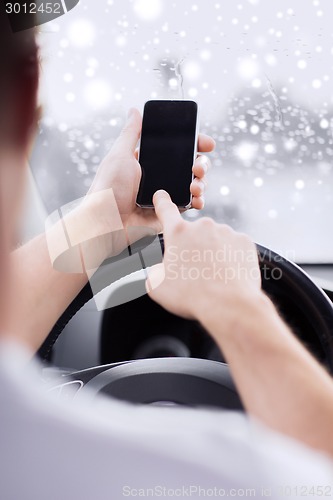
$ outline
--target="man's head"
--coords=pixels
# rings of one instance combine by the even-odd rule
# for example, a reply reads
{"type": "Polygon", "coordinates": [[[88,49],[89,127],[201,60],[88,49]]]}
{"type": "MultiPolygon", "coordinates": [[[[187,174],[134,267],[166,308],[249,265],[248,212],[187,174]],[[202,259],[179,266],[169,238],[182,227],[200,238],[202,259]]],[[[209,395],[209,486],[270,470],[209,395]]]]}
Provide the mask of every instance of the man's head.
{"type": "Polygon", "coordinates": [[[0,9],[0,281],[1,285],[0,294],[0,328],[5,305],[4,297],[7,295],[8,281],[6,277],[8,273],[8,254],[16,227],[16,221],[23,190],[27,152],[32,139],[36,121],[36,113],[39,61],[34,29],[16,33],[12,32],[5,9],[5,2],[0,2],[0,9]]]}
{"type": "Polygon", "coordinates": [[[0,118],[0,144],[2,147],[6,144],[13,143],[16,147],[25,148],[30,137],[32,127],[34,126],[36,107],[36,97],[38,82],[38,51],[36,43],[34,30],[28,30],[17,33],[12,32],[5,10],[5,3],[1,3],[0,10],[0,107],[1,111],[0,118]]]}

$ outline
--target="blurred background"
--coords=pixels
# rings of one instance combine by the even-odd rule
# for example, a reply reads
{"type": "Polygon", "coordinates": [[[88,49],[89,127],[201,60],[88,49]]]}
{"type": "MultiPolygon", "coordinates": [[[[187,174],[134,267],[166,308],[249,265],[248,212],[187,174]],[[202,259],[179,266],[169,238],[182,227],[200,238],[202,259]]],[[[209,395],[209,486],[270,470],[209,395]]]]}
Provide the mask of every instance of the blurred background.
{"type": "MultiPolygon", "coordinates": [[[[30,165],[38,194],[47,214],[85,194],[100,162],[123,126],[128,108],[136,106],[141,110],[148,99],[180,98],[193,99],[199,103],[201,131],[214,136],[218,147],[211,157],[213,166],[209,174],[205,208],[202,213],[250,234],[255,240],[301,263],[333,263],[333,113],[333,35],[332,28],[333,6],[331,0],[280,0],[276,2],[261,0],[217,1],[191,0],[81,0],[80,4],[66,15],[40,28],[42,67],[40,101],[43,107],[43,116],[30,165]]],[[[192,220],[202,214],[191,209],[184,217],[192,220]]]]}

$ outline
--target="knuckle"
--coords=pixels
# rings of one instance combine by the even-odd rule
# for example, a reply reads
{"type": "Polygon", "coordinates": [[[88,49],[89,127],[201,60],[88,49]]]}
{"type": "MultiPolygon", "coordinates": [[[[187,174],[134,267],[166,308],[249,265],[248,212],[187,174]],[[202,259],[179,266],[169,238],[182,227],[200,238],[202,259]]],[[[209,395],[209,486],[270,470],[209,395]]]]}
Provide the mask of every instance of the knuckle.
{"type": "Polygon", "coordinates": [[[206,185],[206,180],[203,176],[203,178],[197,180],[197,182],[198,186],[202,189],[204,189],[206,185]]]}
{"type": "Polygon", "coordinates": [[[121,134],[125,134],[125,135],[129,132],[131,132],[134,128],[132,124],[131,123],[127,123],[129,124],[124,125],[123,129],[121,130],[121,134]]]}
{"type": "Polygon", "coordinates": [[[198,222],[202,227],[207,228],[212,228],[216,226],[216,223],[209,217],[202,217],[198,222]]]}
{"type": "Polygon", "coordinates": [[[236,244],[238,245],[237,246],[242,248],[245,252],[251,252],[249,253],[255,252],[256,254],[256,247],[254,242],[253,241],[247,234],[243,233],[234,232],[235,245],[236,244]]]}
{"type": "Polygon", "coordinates": [[[186,226],[186,225],[185,221],[181,220],[177,222],[176,223],[173,227],[173,232],[175,235],[179,234],[183,232],[186,226]]]}
{"type": "Polygon", "coordinates": [[[138,137],[138,133],[136,127],[131,123],[128,124],[126,124],[121,131],[119,137],[120,139],[124,139],[129,138],[134,135],[138,137]]]}
{"type": "Polygon", "coordinates": [[[250,237],[247,234],[243,233],[238,233],[238,237],[239,241],[246,245],[253,246],[254,246],[254,244],[250,237]]]}
{"type": "Polygon", "coordinates": [[[196,179],[193,181],[192,188],[199,192],[203,192],[205,188],[205,182],[201,179],[196,179]]]}
{"type": "Polygon", "coordinates": [[[236,233],[235,232],[229,225],[225,224],[221,224],[220,227],[221,232],[222,232],[227,235],[231,235],[236,233]]]}

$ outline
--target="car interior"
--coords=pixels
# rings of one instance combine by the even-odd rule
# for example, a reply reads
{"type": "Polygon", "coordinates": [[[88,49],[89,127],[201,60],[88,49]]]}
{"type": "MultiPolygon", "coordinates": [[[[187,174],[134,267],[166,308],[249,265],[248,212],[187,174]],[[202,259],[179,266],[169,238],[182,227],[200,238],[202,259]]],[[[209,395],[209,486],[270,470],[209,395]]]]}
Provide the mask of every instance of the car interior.
{"type": "MultiPolygon", "coordinates": [[[[211,157],[205,208],[202,212],[190,208],[183,216],[188,221],[206,215],[250,235],[257,244],[263,287],[297,337],[329,371],[333,373],[333,196],[332,191],[333,121],[331,28],[329,18],[321,14],[324,2],[294,2],[293,9],[283,0],[273,7],[253,0],[231,4],[224,10],[218,1],[208,6],[201,2],[177,0],[171,3],[153,0],[148,9],[147,2],[109,2],[105,11],[83,1],[67,15],[53,21],[41,30],[40,39],[43,63],[40,99],[43,104],[43,114],[35,147],[31,157],[21,240],[25,241],[44,230],[45,220],[53,211],[85,194],[100,162],[121,130],[128,108],[134,105],[141,110],[145,101],[152,99],[194,99],[199,104],[201,131],[215,138],[216,148],[211,157]]],[[[145,268],[161,261],[164,248],[163,235],[142,240],[104,264],[59,319],[39,352],[47,373],[56,368],[58,377],[51,390],[66,391],[73,396],[85,388],[137,403],[203,405],[243,409],[222,353],[200,324],[171,314],[152,301],[145,292],[145,268]],[[129,287],[136,297],[129,301],[123,300],[129,287]],[[103,306],[95,299],[103,294],[103,306]]]]}

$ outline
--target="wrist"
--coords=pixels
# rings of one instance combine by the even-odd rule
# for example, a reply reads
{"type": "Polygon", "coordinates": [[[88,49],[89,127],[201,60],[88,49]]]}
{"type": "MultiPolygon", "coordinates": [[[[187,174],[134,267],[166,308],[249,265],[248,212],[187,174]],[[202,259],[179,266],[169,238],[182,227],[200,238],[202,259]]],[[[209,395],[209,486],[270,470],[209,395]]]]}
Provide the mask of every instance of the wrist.
{"type": "Polygon", "coordinates": [[[239,335],[247,334],[251,330],[255,329],[260,321],[265,317],[273,315],[279,317],[274,305],[263,291],[254,289],[245,291],[236,289],[227,293],[224,290],[223,294],[217,292],[208,294],[203,302],[201,307],[197,309],[196,316],[201,325],[209,332],[220,345],[228,341],[229,336],[234,336],[238,331],[239,335]]]}
{"type": "Polygon", "coordinates": [[[112,243],[112,249],[109,250],[109,256],[118,254],[130,245],[145,237],[154,237],[160,232],[161,228],[159,223],[155,221],[150,221],[148,217],[146,222],[144,215],[138,214],[134,207],[131,212],[121,213],[119,209],[112,189],[108,190],[89,192],[83,201],[82,206],[83,210],[88,213],[89,219],[93,228],[97,227],[100,234],[113,234],[112,243]]]}
{"type": "Polygon", "coordinates": [[[120,216],[112,193],[106,191],[88,195],[72,210],[62,217],[60,221],[47,232],[48,245],[52,262],[58,270],[66,272],[85,272],[94,271],[107,258],[116,253],[120,244],[120,240],[124,240],[122,247],[126,247],[126,236],[120,216]]]}
{"type": "Polygon", "coordinates": [[[82,203],[78,206],[76,210],[80,218],[85,221],[86,229],[85,231],[88,236],[92,234],[92,237],[100,236],[124,229],[124,224],[116,200],[113,189],[105,189],[105,190],[90,192],[83,198],[82,203]]]}

